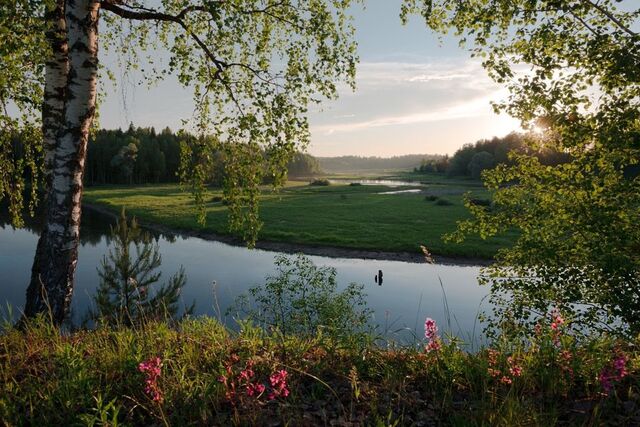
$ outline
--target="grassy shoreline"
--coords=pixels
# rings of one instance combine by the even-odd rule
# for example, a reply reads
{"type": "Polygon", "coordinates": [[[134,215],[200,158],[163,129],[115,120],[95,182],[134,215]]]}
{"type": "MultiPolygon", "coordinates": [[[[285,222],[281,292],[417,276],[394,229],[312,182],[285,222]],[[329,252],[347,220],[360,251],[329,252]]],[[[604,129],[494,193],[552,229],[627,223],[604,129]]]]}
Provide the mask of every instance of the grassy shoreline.
{"type": "MultiPolygon", "coordinates": [[[[419,189],[421,193],[393,194],[381,194],[394,190],[385,186],[363,186],[335,185],[324,187],[313,187],[304,182],[289,182],[287,186],[278,192],[264,188],[261,197],[260,213],[264,226],[259,236],[259,247],[286,252],[299,251],[322,255],[336,254],[385,259],[396,259],[418,262],[422,261],[420,245],[426,246],[443,263],[486,263],[498,249],[512,243],[515,235],[511,234],[485,241],[477,237],[470,237],[464,244],[444,243],[440,236],[455,229],[457,221],[468,218],[468,213],[463,205],[463,194],[469,190],[473,197],[487,197],[486,190],[473,186],[437,184],[429,186],[405,186],[396,190],[419,189]],[[441,202],[425,200],[426,193],[435,195],[441,202]]],[[[85,189],[84,201],[87,205],[102,207],[117,213],[122,207],[145,223],[165,227],[169,230],[192,233],[201,237],[238,243],[237,239],[229,234],[227,227],[227,210],[221,199],[221,191],[212,189],[206,207],[207,222],[203,228],[197,223],[194,205],[188,193],[180,191],[178,185],[155,185],[130,187],[94,187],[85,189]]]]}
{"type": "MultiPolygon", "coordinates": [[[[397,252],[390,252],[340,247],[281,242],[259,239],[255,244],[256,249],[289,254],[296,254],[300,253],[331,258],[344,258],[367,259],[416,263],[425,263],[425,256],[421,253],[397,252]]],[[[138,222],[144,227],[161,233],[195,237],[205,240],[220,242],[239,247],[246,247],[246,242],[236,236],[229,234],[220,234],[198,230],[173,228],[146,220],[142,220],[138,222]]],[[[472,266],[487,266],[492,263],[492,259],[454,256],[442,256],[438,255],[435,259],[435,263],[441,265],[472,266]]],[[[117,208],[83,202],[83,208],[117,219],[119,215],[117,208]]]]}

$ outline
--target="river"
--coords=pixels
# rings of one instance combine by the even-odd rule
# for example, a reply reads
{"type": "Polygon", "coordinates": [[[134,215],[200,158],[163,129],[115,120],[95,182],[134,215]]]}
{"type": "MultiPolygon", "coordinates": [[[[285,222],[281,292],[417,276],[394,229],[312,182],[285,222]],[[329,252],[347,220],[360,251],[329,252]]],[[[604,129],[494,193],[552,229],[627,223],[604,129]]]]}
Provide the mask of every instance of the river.
{"type": "MultiPolygon", "coordinates": [[[[453,333],[468,342],[478,343],[481,336],[481,328],[476,319],[480,310],[486,310],[488,304],[483,301],[489,290],[477,284],[478,266],[434,265],[408,262],[310,256],[315,265],[335,267],[340,288],[355,281],[364,284],[368,304],[374,313],[374,322],[378,324],[380,332],[400,341],[411,340],[412,333],[421,336],[424,317],[431,317],[437,320],[442,331],[453,333]],[[373,277],[382,269],[384,281],[381,287],[376,284],[373,277]]],[[[233,319],[225,318],[224,313],[237,297],[251,287],[265,282],[265,276],[273,274],[275,252],[239,247],[195,237],[160,233],[149,229],[157,241],[163,262],[161,268],[164,280],[184,265],[187,276],[187,285],[181,294],[186,306],[195,301],[195,315],[220,316],[228,325],[233,326],[233,319]],[[216,281],[215,295],[211,284],[216,281]]],[[[0,217],[0,310],[7,316],[7,306],[12,307],[14,318],[22,306],[39,231],[32,220],[25,228],[14,229],[5,217],[0,217]]],[[[113,221],[112,217],[84,209],[79,257],[72,309],[72,317],[77,323],[90,305],[92,295],[98,283],[97,269],[109,246],[109,228],[113,221]]]]}

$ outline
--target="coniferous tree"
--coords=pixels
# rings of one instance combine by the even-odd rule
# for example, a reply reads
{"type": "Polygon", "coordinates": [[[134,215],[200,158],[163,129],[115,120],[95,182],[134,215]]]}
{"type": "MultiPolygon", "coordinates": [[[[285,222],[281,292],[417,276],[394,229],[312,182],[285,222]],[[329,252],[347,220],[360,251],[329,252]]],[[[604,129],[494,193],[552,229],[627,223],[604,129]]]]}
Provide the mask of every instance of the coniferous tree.
{"type": "MultiPolygon", "coordinates": [[[[106,323],[113,326],[133,326],[149,320],[175,320],[179,308],[178,301],[182,289],[186,283],[186,276],[183,268],[170,278],[167,284],[158,287],[162,272],[157,271],[162,262],[158,247],[149,234],[140,228],[135,218],[128,220],[123,208],[120,218],[112,229],[112,240],[113,246],[108,255],[104,257],[98,271],[101,282],[94,297],[95,309],[89,313],[90,320],[106,323]]],[[[189,315],[193,310],[193,304],[184,312],[189,315]]]]}

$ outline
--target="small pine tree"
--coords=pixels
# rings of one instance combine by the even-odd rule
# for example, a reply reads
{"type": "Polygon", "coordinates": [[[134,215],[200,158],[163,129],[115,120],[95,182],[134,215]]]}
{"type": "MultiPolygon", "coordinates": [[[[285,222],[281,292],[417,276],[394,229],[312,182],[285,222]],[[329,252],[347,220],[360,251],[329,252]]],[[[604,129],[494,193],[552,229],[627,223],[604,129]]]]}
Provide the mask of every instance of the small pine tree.
{"type": "MultiPolygon", "coordinates": [[[[149,320],[174,320],[178,311],[178,301],[180,293],[187,281],[183,266],[166,284],[155,290],[162,273],[156,270],[161,266],[161,258],[157,244],[154,244],[150,235],[139,227],[135,218],[128,221],[124,208],[120,218],[111,230],[113,247],[103,259],[98,271],[100,283],[94,298],[95,308],[88,314],[92,321],[101,322],[114,326],[133,326],[149,320]]],[[[193,312],[194,304],[185,310],[185,315],[193,312]]]]}

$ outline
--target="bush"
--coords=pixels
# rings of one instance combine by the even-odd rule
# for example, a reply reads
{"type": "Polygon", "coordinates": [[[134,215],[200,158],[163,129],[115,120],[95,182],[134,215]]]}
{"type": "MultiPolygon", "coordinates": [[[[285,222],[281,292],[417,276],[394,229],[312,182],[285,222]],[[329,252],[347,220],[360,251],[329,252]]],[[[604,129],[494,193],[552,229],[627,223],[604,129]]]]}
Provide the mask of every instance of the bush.
{"type": "Polygon", "coordinates": [[[362,183],[358,182],[351,182],[349,185],[353,187],[356,186],[362,186],[362,183]]]}
{"type": "Polygon", "coordinates": [[[481,178],[481,174],[483,170],[488,169],[494,168],[496,163],[494,157],[492,154],[485,151],[481,151],[473,155],[473,156],[468,165],[469,172],[472,178],[477,180],[481,178]]]}
{"type": "Polygon", "coordinates": [[[440,199],[436,200],[435,204],[439,206],[451,206],[454,204],[450,201],[445,199],[438,198],[440,199]]]}
{"type": "Polygon", "coordinates": [[[429,195],[425,196],[425,201],[431,202],[435,201],[439,199],[437,196],[433,195],[429,195]]]}
{"type": "Polygon", "coordinates": [[[329,180],[327,179],[317,179],[313,181],[308,185],[315,186],[330,186],[331,184],[329,180]]]}
{"type": "Polygon", "coordinates": [[[472,198],[473,199],[469,199],[469,201],[472,205],[489,207],[490,205],[491,207],[492,202],[490,199],[486,199],[472,198]]]}
{"type": "Polygon", "coordinates": [[[277,275],[268,277],[265,285],[251,288],[247,295],[240,296],[226,314],[243,313],[252,321],[263,327],[275,329],[284,336],[313,337],[320,334],[342,343],[362,343],[368,338],[371,328],[368,321],[372,311],[366,307],[365,295],[363,291],[364,285],[352,283],[342,292],[337,292],[336,270],[332,268],[315,266],[309,258],[301,254],[294,257],[280,255],[276,257],[277,275]]]}

